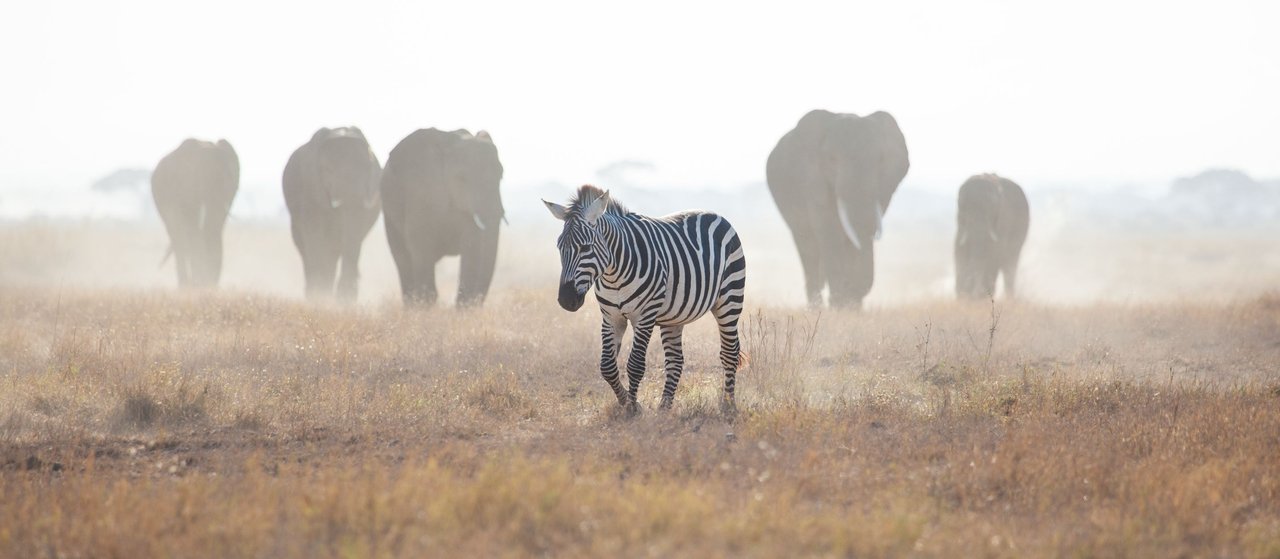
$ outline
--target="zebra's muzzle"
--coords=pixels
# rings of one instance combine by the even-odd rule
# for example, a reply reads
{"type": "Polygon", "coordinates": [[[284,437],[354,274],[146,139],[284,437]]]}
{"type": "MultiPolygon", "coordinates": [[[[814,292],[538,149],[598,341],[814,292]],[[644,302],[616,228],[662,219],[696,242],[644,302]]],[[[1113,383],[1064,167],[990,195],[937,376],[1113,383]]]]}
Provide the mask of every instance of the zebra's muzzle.
{"type": "Polygon", "coordinates": [[[565,283],[560,286],[558,300],[561,307],[568,311],[573,312],[579,309],[583,305],[585,298],[585,294],[579,294],[572,283],[565,283]]]}

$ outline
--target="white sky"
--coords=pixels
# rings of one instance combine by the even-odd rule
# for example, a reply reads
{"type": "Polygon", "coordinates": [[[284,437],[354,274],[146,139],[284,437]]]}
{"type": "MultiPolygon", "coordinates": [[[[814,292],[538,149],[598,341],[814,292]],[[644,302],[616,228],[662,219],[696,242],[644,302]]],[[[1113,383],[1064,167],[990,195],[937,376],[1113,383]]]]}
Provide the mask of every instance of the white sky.
{"type": "Polygon", "coordinates": [[[859,113],[888,109],[900,121],[911,152],[910,185],[951,189],[973,172],[998,171],[1027,185],[1164,180],[1212,166],[1233,166],[1260,177],[1280,177],[1280,2],[843,2],[778,2],[774,7],[748,7],[746,2],[314,2],[161,0],[153,2],[18,2],[5,5],[0,23],[0,199],[7,188],[79,188],[121,166],[149,167],[187,136],[230,139],[240,153],[244,187],[276,188],[286,159],[318,126],[359,125],[382,158],[405,134],[422,127],[489,129],[497,142],[510,185],[596,182],[595,170],[618,160],[649,161],[657,167],[649,182],[721,186],[763,181],[764,160],[780,136],[812,107],[859,113]]]}

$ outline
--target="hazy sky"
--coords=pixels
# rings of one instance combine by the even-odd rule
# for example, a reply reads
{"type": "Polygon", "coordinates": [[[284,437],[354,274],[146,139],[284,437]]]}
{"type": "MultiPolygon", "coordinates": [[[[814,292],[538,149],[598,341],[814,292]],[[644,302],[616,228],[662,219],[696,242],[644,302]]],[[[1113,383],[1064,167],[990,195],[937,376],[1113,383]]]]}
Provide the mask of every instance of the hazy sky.
{"type": "Polygon", "coordinates": [[[6,6],[0,28],[3,92],[0,96],[0,188],[79,188],[120,166],[150,166],[185,137],[227,138],[239,149],[245,187],[276,188],[286,159],[318,126],[362,126],[381,158],[408,132],[423,127],[489,129],[499,147],[509,185],[597,182],[596,170],[620,160],[650,161],[656,169],[645,182],[676,185],[731,185],[763,181],[764,160],[778,138],[811,108],[862,113],[883,109],[895,114],[907,138],[912,164],[907,184],[952,189],[973,172],[999,171],[1028,185],[1162,180],[1211,166],[1234,166],[1260,177],[1280,177],[1280,2],[831,2],[779,2],[768,8],[741,2],[296,2],[163,0],[152,2],[22,2],[6,6]]]}

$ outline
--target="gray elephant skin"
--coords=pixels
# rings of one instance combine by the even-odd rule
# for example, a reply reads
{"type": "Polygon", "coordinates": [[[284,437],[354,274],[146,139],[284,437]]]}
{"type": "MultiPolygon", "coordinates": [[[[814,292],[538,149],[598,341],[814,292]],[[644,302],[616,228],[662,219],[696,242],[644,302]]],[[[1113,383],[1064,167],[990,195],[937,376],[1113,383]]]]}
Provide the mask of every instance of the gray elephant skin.
{"type": "Polygon", "coordinates": [[[904,137],[894,118],[887,112],[876,112],[864,117],[814,110],[805,115],[792,130],[783,136],[768,158],[766,172],[769,189],[780,212],[791,231],[803,266],[806,295],[810,306],[822,306],[822,289],[827,288],[830,306],[860,308],[874,281],[874,240],[880,237],[882,219],[892,197],[909,168],[908,153],[904,137]]]}
{"type": "Polygon", "coordinates": [[[489,134],[481,131],[474,135],[465,130],[447,132],[432,128],[417,130],[400,142],[389,154],[381,183],[387,238],[398,271],[405,304],[431,305],[437,300],[435,265],[444,256],[460,255],[460,274],[457,297],[458,307],[477,306],[483,303],[492,280],[496,260],[500,227],[504,214],[499,187],[503,172],[496,148],[489,134]]]}
{"type": "Polygon", "coordinates": [[[179,286],[184,288],[216,286],[220,277],[223,254],[223,231],[239,182],[239,162],[235,151],[225,139],[215,142],[187,139],[176,149],[161,159],[151,177],[153,199],[170,239],[170,249],[175,259],[179,286]]]}
{"type": "Polygon", "coordinates": [[[381,166],[362,132],[353,126],[333,129],[322,128],[292,154],[283,173],[283,193],[290,216],[292,237],[303,263],[307,298],[326,298],[334,295],[336,273],[340,263],[341,274],[337,280],[336,294],[340,300],[350,302],[357,297],[359,272],[358,265],[363,242],[377,220],[381,210],[380,182],[381,166]]]}
{"type": "Polygon", "coordinates": [[[1029,227],[1029,205],[1022,188],[1011,180],[992,174],[984,174],[971,177],[960,187],[958,197],[957,232],[955,244],[956,288],[957,296],[962,299],[988,299],[994,296],[998,274],[1002,275],[1006,296],[1014,297],[1019,258],[1029,227]]]}

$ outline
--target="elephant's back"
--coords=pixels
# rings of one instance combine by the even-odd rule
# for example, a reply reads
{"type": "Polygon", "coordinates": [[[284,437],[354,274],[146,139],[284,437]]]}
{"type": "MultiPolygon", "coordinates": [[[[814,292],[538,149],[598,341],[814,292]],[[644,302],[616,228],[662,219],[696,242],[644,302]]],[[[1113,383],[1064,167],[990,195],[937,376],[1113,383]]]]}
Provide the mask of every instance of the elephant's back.
{"type": "Polygon", "coordinates": [[[384,167],[383,183],[384,191],[388,187],[404,189],[411,183],[417,184],[421,187],[430,188],[439,181],[427,180],[433,169],[438,169],[447,157],[447,147],[452,141],[452,134],[431,128],[418,130],[405,137],[391,150],[384,167]]]}
{"type": "Polygon", "coordinates": [[[224,139],[216,143],[192,139],[187,139],[176,149],[163,157],[157,165],[152,176],[152,193],[157,199],[181,195],[188,197],[206,194],[213,197],[233,196],[238,188],[239,165],[237,156],[224,139]]]}

